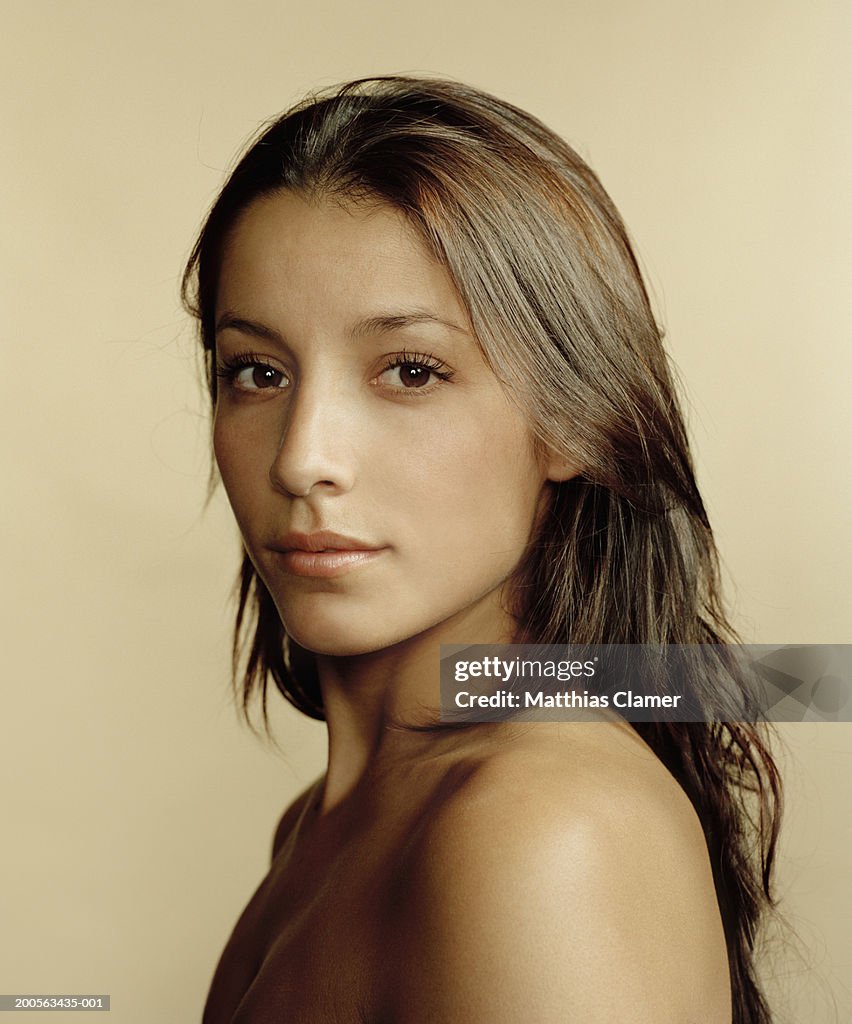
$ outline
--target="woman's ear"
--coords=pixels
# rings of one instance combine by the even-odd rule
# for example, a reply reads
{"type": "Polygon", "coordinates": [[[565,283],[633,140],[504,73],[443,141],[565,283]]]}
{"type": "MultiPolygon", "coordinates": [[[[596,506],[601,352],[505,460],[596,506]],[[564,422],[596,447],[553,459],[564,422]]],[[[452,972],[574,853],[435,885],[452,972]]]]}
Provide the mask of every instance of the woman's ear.
{"type": "Polygon", "coordinates": [[[545,457],[545,467],[546,479],[553,482],[565,482],[581,474],[582,468],[579,462],[557,452],[553,449],[549,449],[545,457]]]}

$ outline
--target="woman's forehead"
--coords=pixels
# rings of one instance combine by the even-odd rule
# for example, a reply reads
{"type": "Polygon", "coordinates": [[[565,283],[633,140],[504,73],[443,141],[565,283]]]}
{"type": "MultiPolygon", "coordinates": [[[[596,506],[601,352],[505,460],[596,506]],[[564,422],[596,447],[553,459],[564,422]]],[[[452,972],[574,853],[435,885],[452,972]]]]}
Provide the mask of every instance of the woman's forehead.
{"type": "Polygon", "coordinates": [[[403,308],[427,310],[437,317],[466,326],[467,318],[464,306],[447,269],[433,257],[417,231],[402,212],[387,203],[353,204],[327,199],[313,200],[289,191],[259,198],[241,213],[225,240],[217,292],[217,315],[240,300],[275,305],[317,305],[327,308],[340,302],[364,308],[365,315],[388,303],[403,308]]]}

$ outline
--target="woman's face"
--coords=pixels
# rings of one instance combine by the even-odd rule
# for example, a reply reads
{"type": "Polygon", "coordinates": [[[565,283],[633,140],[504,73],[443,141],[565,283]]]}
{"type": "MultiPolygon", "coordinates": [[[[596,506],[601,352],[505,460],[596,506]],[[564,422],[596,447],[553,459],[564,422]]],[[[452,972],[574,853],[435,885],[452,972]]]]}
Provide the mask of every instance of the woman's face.
{"type": "MultiPolygon", "coordinates": [[[[525,550],[548,479],[570,475],[536,458],[528,428],[482,357],[453,284],[400,213],[392,207],[312,202],[284,192],[257,200],[241,216],[227,239],[218,291],[216,349],[219,384],[213,433],[216,459],[250,557],[274,599],[288,633],[301,645],[320,654],[351,655],[384,649],[445,623],[441,638],[469,624],[488,633],[501,619],[501,589],[525,550]]],[[[498,639],[478,632],[464,641],[498,639]]]]}

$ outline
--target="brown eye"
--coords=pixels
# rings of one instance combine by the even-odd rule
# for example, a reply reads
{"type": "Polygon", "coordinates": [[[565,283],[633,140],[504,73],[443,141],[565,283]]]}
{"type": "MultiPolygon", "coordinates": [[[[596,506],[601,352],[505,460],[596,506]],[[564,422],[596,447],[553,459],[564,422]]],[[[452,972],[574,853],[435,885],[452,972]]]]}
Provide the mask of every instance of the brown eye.
{"type": "Polygon", "coordinates": [[[431,392],[439,384],[449,381],[453,375],[453,371],[433,355],[403,352],[390,357],[384,369],[376,380],[386,389],[399,392],[406,391],[412,392],[417,391],[431,392]]]}
{"type": "Polygon", "coordinates": [[[231,363],[224,363],[222,367],[217,370],[217,375],[225,381],[227,385],[238,391],[255,392],[262,390],[284,389],[290,386],[290,380],[284,372],[268,364],[246,358],[241,358],[231,363]]]}
{"type": "Polygon", "coordinates": [[[417,388],[428,384],[432,371],[426,367],[414,364],[402,364],[399,368],[399,378],[404,387],[409,388],[417,388]]]}
{"type": "Polygon", "coordinates": [[[237,378],[239,384],[255,389],[279,388],[286,379],[283,373],[267,365],[256,365],[244,368],[237,378]]]}

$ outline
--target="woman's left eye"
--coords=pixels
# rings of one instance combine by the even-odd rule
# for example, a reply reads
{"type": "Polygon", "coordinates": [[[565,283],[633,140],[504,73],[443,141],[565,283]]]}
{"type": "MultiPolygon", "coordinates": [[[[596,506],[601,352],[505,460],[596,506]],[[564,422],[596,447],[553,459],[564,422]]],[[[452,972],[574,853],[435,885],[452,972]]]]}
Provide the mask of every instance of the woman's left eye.
{"type": "Polygon", "coordinates": [[[394,357],[379,375],[382,384],[395,390],[405,390],[409,391],[426,390],[435,384],[436,380],[448,381],[452,378],[452,370],[433,356],[401,354],[394,357]]]}

